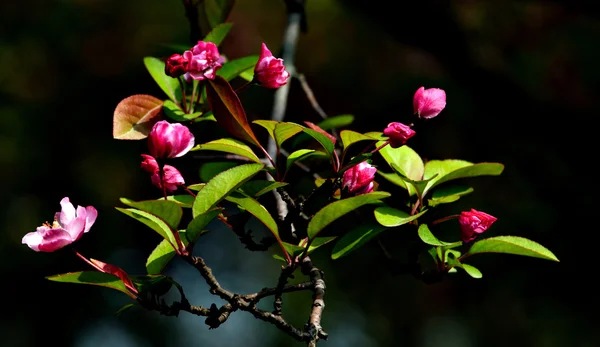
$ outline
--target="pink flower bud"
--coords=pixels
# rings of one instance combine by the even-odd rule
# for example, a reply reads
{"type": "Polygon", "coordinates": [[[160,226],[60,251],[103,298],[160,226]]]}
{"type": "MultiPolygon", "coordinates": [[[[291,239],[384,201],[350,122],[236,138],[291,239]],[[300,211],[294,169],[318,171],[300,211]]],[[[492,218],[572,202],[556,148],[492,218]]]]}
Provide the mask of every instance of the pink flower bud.
{"type": "Polygon", "coordinates": [[[387,128],[384,129],[383,134],[389,137],[389,143],[392,148],[397,148],[403,146],[407,141],[410,138],[417,133],[408,126],[398,122],[393,122],[388,124],[387,128]]]}
{"type": "Polygon", "coordinates": [[[346,188],[351,195],[359,195],[368,193],[373,191],[374,185],[373,179],[374,180],[377,169],[365,161],[364,161],[350,168],[344,172],[342,182],[342,188],[346,188]]]}
{"type": "Polygon", "coordinates": [[[187,127],[181,124],[177,123],[172,124],[164,120],[156,122],[148,136],[148,143],[150,154],[156,158],[169,158],[180,157],[186,154],[194,145],[195,138],[187,127]]]}
{"type": "Polygon", "coordinates": [[[165,188],[168,192],[172,192],[178,189],[178,187],[185,184],[185,182],[180,172],[174,167],[170,165],[163,165],[162,175],[158,164],[155,158],[146,154],[140,154],[144,159],[141,164],[141,168],[151,174],[151,182],[160,189],[163,189],[163,182],[165,188]]]}
{"type": "Polygon", "coordinates": [[[262,48],[260,56],[254,70],[255,78],[263,87],[270,88],[278,88],[286,84],[290,74],[287,72],[283,63],[283,59],[279,58],[275,58],[267,47],[265,43],[262,43],[262,48]]]}
{"type": "Polygon", "coordinates": [[[418,115],[419,118],[428,119],[435,117],[446,107],[446,94],[444,90],[436,88],[425,89],[424,87],[420,87],[416,92],[413,98],[414,113],[418,115]]]}
{"type": "Polygon", "coordinates": [[[497,219],[497,218],[483,212],[478,211],[474,209],[469,210],[471,211],[465,211],[461,213],[458,219],[461,231],[461,238],[464,243],[467,243],[472,241],[480,234],[487,230],[497,219]]]}
{"type": "Polygon", "coordinates": [[[188,61],[180,54],[173,54],[166,60],[165,67],[165,74],[171,77],[176,78],[187,72],[188,61]]]}
{"type": "Polygon", "coordinates": [[[70,244],[79,239],[83,234],[88,232],[94,223],[97,217],[97,210],[91,206],[85,207],[77,206],[77,210],[66,196],[60,203],[62,208],[61,211],[56,213],[52,225],[47,223],[37,228],[35,232],[30,232],[23,237],[22,243],[27,245],[35,251],[42,252],[53,252],[70,244]]]}
{"type": "Polygon", "coordinates": [[[183,57],[188,62],[187,71],[194,80],[214,79],[216,75],[216,71],[221,68],[224,62],[224,58],[220,56],[217,46],[211,42],[198,41],[198,43],[190,50],[184,52],[183,57]]]}

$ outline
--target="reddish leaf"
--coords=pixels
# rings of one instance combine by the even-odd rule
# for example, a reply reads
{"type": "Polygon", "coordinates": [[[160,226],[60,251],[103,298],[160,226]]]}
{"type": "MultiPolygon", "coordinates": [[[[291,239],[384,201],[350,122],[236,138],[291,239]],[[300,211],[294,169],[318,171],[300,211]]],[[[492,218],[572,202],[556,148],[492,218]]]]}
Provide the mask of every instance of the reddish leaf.
{"type": "Polygon", "coordinates": [[[131,96],[124,99],[118,104],[114,112],[113,121],[113,138],[124,140],[136,140],[146,138],[155,123],[160,120],[163,101],[150,95],[141,94],[131,96]]]}
{"type": "Polygon", "coordinates": [[[334,145],[336,142],[336,138],[332,135],[328,133],[320,127],[312,122],[304,121],[304,122],[309,128],[314,130],[322,134],[327,136],[333,143],[334,145]]]}
{"type": "Polygon", "coordinates": [[[237,95],[228,82],[220,76],[216,76],[214,80],[209,80],[206,90],[209,105],[217,122],[227,130],[230,134],[239,139],[247,141],[261,148],[262,148],[258,141],[249,124],[243,107],[237,95]]]}
{"type": "Polygon", "coordinates": [[[102,272],[111,274],[116,276],[123,281],[123,282],[128,289],[137,294],[138,292],[130,279],[125,271],[118,267],[110,264],[108,264],[98,260],[90,258],[90,261],[92,265],[102,272]]]}

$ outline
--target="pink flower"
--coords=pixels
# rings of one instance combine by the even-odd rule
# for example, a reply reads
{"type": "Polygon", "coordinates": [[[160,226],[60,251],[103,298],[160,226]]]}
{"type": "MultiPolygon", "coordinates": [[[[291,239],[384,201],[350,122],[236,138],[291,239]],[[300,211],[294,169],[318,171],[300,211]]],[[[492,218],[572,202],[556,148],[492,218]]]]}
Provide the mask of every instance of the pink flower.
{"type": "Polygon", "coordinates": [[[172,192],[178,189],[178,187],[185,184],[185,182],[180,172],[174,167],[170,165],[163,165],[163,176],[162,178],[159,166],[155,158],[149,155],[145,154],[140,154],[144,159],[141,164],[141,168],[151,174],[151,181],[154,185],[160,189],[163,189],[163,182],[165,188],[168,192],[172,192]]]}
{"type": "Polygon", "coordinates": [[[262,43],[262,48],[260,56],[254,70],[255,78],[263,87],[270,88],[278,88],[286,84],[290,74],[287,72],[283,63],[283,59],[279,58],[275,58],[267,47],[265,43],[262,43]]]}
{"type": "Polygon", "coordinates": [[[217,46],[211,42],[198,41],[198,43],[190,50],[184,52],[183,57],[188,62],[187,71],[194,80],[214,79],[216,75],[216,71],[221,68],[224,62],[224,58],[220,56],[217,46]]]}
{"type": "Polygon", "coordinates": [[[172,124],[164,120],[156,122],[148,136],[148,143],[150,154],[156,158],[169,158],[180,157],[186,154],[194,145],[195,138],[187,127],[184,125],[177,123],[172,124]]]}
{"type": "Polygon", "coordinates": [[[458,219],[460,225],[461,233],[461,238],[463,242],[467,243],[472,241],[476,238],[477,234],[480,234],[487,230],[497,219],[497,218],[483,212],[478,211],[474,209],[469,210],[471,211],[465,211],[461,213],[458,219]]]}
{"type": "Polygon", "coordinates": [[[166,60],[165,67],[165,74],[171,77],[176,78],[187,72],[188,61],[180,54],[173,54],[166,60]]]}
{"type": "Polygon", "coordinates": [[[34,232],[30,232],[23,237],[22,243],[27,245],[35,251],[42,252],[53,252],[70,244],[79,239],[83,234],[88,232],[94,223],[97,217],[97,210],[91,206],[85,207],[77,206],[77,210],[73,205],[67,196],[61,200],[61,212],[56,212],[52,225],[45,223],[34,232]]]}
{"type": "Polygon", "coordinates": [[[344,172],[342,182],[342,187],[347,189],[348,193],[355,195],[365,194],[373,191],[374,186],[374,182],[373,182],[377,169],[365,161],[364,161],[350,168],[344,172]]]}
{"type": "Polygon", "coordinates": [[[407,141],[410,138],[417,133],[408,126],[398,122],[393,122],[388,124],[387,128],[384,129],[383,134],[389,137],[389,143],[392,148],[397,148],[403,146],[407,141]]]}
{"type": "Polygon", "coordinates": [[[444,90],[436,88],[425,89],[424,87],[420,87],[416,92],[413,98],[414,113],[418,115],[419,118],[428,119],[435,117],[446,107],[446,94],[444,90]]]}

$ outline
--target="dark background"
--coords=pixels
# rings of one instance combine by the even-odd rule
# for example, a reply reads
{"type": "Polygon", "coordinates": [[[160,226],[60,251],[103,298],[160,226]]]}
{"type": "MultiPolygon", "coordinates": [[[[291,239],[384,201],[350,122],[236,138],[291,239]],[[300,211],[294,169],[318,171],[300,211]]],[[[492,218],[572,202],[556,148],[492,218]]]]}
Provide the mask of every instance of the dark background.
{"type": "MultiPolygon", "coordinates": [[[[299,38],[296,67],[307,79],[320,105],[330,115],[355,114],[352,130],[380,131],[391,121],[406,121],[412,113],[412,95],[419,86],[444,88],[448,95],[447,107],[440,116],[420,127],[409,145],[425,158],[500,162],[506,165],[502,176],[473,179],[474,193],[447,207],[449,214],[474,206],[499,218],[487,235],[518,235],[537,241],[555,253],[561,263],[509,255],[482,255],[471,260],[483,273],[483,279],[473,280],[461,272],[440,284],[426,285],[409,276],[391,274],[375,241],[344,258],[332,262],[327,248],[312,257],[327,274],[326,309],[322,324],[331,337],[323,346],[597,346],[600,342],[596,273],[597,228],[595,161],[598,133],[596,128],[599,68],[600,10],[594,1],[447,1],[393,2],[309,0],[307,5],[308,31],[299,38]]],[[[145,70],[141,58],[155,54],[162,43],[188,43],[189,28],[180,1],[27,0],[0,4],[0,151],[1,213],[0,264],[3,300],[0,330],[1,346],[37,346],[48,343],[66,346],[301,346],[272,326],[238,312],[223,327],[209,331],[202,319],[185,313],[174,319],[136,308],[116,318],[113,313],[129,300],[125,295],[104,288],[55,283],[43,278],[48,275],[89,269],[69,251],[37,254],[21,243],[21,237],[52,217],[64,195],[76,204],[96,206],[100,215],[91,232],[75,245],[82,254],[121,266],[130,273],[143,273],[146,256],[158,241],[157,235],[114,209],[120,196],[138,200],[158,194],[138,165],[146,146],[145,141],[117,141],[112,138],[112,114],[117,103],[127,96],[144,93],[164,97],[145,70]]],[[[269,254],[249,253],[226,229],[210,233],[198,247],[225,287],[238,292],[252,292],[275,284],[279,265],[269,254]]],[[[278,53],[286,20],[284,1],[238,1],[230,17],[234,28],[220,50],[230,58],[259,53],[261,41],[278,53]]],[[[184,285],[192,303],[207,306],[216,301],[189,266],[175,262],[167,272],[184,285]]],[[[287,118],[320,121],[296,81],[292,81],[287,118]]],[[[310,300],[309,294],[286,295],[284,312],[298,327],[304,323],[310,300]]],[[[272,92],[254,88],[251,117],[269,118],[272,92]]]]}

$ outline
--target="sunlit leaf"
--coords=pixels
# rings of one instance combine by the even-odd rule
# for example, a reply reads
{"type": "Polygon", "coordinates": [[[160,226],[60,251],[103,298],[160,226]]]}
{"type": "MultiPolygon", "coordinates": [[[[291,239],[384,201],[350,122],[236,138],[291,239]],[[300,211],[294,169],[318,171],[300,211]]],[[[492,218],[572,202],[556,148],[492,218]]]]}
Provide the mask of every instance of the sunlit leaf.
{"type": "Polygon", "coordinates": [[[97,271],[82,271],[78,272],[74,272],[55,275],[46,277],[49,280],[57,282],[94,285],[105,287],[117,290],[122,292],[135,299],[136,298],[125,286],[121,279],[114,275],[97,271]]]}
{"type": "Polygon", "coordinates": [[[256,120],[252,122],[265,128],[268,132],[270,136],[274,139],[277,146],[281,147],[284,142],[299,133],[305,128],[298,124],[290,122],[279,122],[271,120],[256,120]]]}
{"type": "Polygon", "coordinates": [[[514,236],[498,236],[480,240],[472,244],[471,248],[465,254],[463,258],[471,255],[483,253],[503,253],[533,257],[550,260],[558,262],[558,258],[549,250],[540,244],[526,238],[514,236]]]}
{"type": "Polygon", "coordinates": [[[342,257],[357,249],[363,245],[383,231],[387,229],[386,227],[375,223],[365,223],[359,225],[342,236],[336,243],[333,249],[331,257],[333,259],[337,259],[342,257]]]}
{"type": "Polygon", "coordinates": [[[172,201],[176,203],[180,206],[184,208],[192,208],[194,197],[191,195],[171,195],[166,197],[168,201],[172,201]]]}
{"type": "Polygon", "coordinates": [[[180,85],[177,79],[166,75],[165,70],[165,62],[157,58],[153,57],[144,57],[143,62],[148,71],[160,88],[164,91],[168,98],[177,103],[181,98],[181,94],[180,85]]]}
{"type": "Polygon", "coordinates": [[[327,154],[332,161],[335,156],[334,151],[334,144],[331,140],[331,139],[317,131],[310,129],[306,128],[302,130],[307,134],[314,138],[324,148],[327,154]]]}
{"type": "Polygon", "coordinates": [[[256,155],[251,148],[242,142],[241,141],[229,138],[224,138],[215,140],[202,144],[197,145],[190,150],[193,151],[198,151],[202,150],[217,151],[229,153],[241,156],[255,162],[260,163],[261,161],[256,155]]]}
{"type": "Polygon", "coordinates": [[[167,240],[162,240],[155,248],[151,253],[147,259],[146,264],[147,274],[159,274],[163,271],[166,266],[174,257],[176,253],[174,249],[167,240]]]}
{"type": "Polygon", "coordinates": [[[256,200],[248,196],[236,192],[232,192],[232,193],[225,197],[226,200],[236,204],[237,206],[253,215],[255,217],[265,225],[276,239],[279,244],[281,244],[281,240],[279,234],[277,223],[267,209],[256,200]]]}
{"type": "Polygon", "coordinates": [[[374,214],[375,218],[379,224],[389,228],[395,227],[409,223],[423,215],[427,210],[425,210],[417,214],[411,216],[406,212],[387,206],[383,206],[375,209],[374,214]]]}
{"type": "Polygon", "coordinates": [[[180,205],[173,201],[166,200],[162,199],[156,200],[133,201],[125,198],[120,198],[121,202],[126,205],[140,210],[148,212],[160,218],[165,222],[174,230],[178,228],[183,212],[180,205]]]}
{"type": "Polygon", "coordinates": [[[202,116],[202,112],[196,112],[191,114],[187,114],[183,111],[179,105],[170,100],[165,100],[162,109],[166,117],[178,122],[183,122],[193,120],[198,117],[202,116]]]}
{"type": "MultiPolygon", "coordinates": [[[[406,145],[397,148],[393,148],[388,145],[378,151],[389,165],[393,168],[392,164],[395,164],[395,167],[403,173],[403,175],[414,181],[419,181],[423,179],[424,169],[424,165],[420,156],[412,149],[406,145]]],[[[417,193],[412,185],[407,185],[407,189],[411,196],[417,193]]],[[[375,145],[378,147],[384,143],[380,141],[375,145]]]]}
{"type": "Polygon", "coordinates": [[[340,136],[345,153],[347,149],[350,145],[362,141],[377,141],[378,138],[367,135],[357,132],[350,130],[343,130],[340,132],[340,136]]]}
{"type": "Polygon", "coordinates": [[[440,204],[453,202],[457,200],[462,196],[469,194],[474,191],[472,187],[464,186],[458,186],[453,186],[441,187],[433,191],[431,198],[428,201],[428,206],[432,207],[440,204]]]}
{"type": "Polygon", "coordinates": [[[173,233],[174,232],[171,228],[168,223],[156,216],[148,212],[132,208],[127,209],[116,207],[115,208],[119,211],[139,221],[148,226],[159,234],[160,236],[169,241],[173,248],[175,248],[177,243],[174,238],[173,233]]]}
{"type": "Polygon", "coordinates": [[[316,152],[315,150],[307,149],[303,149],[292,152],[287,158],[286,161],[286,170],[290,170],[288,169],[297,161],[299,161],[308,157],[316,152]]]}
{"type": "Polygon", "coordinates": [[[426,224],[421,224],[418,229],[418,234],[422,241],[427,244],[435,246],[448,246],[455,245],[458,243],[454,243],[442,241],[435,237],[426,224]]]}
{"type": "Polygon", "coordinates": [[[113,116],[113,138],[123,140],[136,140],[146,138],[155,123],[161,119],[161,112],[163,101],[150,95],[141,94],[128,97],[118,103],[113,116]]]}

